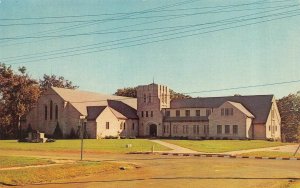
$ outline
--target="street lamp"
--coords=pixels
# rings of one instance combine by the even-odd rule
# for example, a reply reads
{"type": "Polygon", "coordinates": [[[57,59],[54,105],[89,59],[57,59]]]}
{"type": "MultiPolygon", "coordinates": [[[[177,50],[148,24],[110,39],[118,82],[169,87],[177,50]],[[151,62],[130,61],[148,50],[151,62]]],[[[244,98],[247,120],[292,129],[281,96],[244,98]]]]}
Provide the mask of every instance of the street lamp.
{"type": "Polygon", "coordinates": [[[83,160],[83,142],[85,129],[87,121],[86,117],[84,116],[80,116],[79,125],[80,123],[81,131],[81,159],[79,160],[83,160]]]}

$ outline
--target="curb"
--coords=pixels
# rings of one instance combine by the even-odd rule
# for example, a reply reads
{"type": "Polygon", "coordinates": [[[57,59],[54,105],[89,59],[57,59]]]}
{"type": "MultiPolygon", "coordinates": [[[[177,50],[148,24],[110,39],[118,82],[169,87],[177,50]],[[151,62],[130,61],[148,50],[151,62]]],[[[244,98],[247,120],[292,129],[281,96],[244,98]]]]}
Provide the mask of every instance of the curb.
{"type": "Polygon", "coordinates": [[[242,159],[259,159],[276,160],[299,160],[300,162],[300,157],[268,157],[250,156],[241,156],[222,154],[206,154],[188,153],[172,153],[150,152],[130,152],[126,154],[151,154],[156,155],[173,156],[179,156],[196,157],[200,157],[217,158],[228,158],[233,159],[237,158],[242,159]]]}

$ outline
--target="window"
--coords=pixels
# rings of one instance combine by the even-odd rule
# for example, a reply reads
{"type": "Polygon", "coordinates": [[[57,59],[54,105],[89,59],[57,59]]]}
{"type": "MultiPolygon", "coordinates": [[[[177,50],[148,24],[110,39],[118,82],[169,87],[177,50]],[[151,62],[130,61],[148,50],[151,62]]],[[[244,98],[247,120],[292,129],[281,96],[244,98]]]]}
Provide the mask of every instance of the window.
{"type": "Polygon", "coordinates": [[[200,110],[196,110],[196,116],[200,116],[200,110]]]}
{"type": "Polygon", "coordinates": [[[126,129],[126,125],[124,121],[123,126],[124,131],[126,129]]]}
{"type": "Polygon", "coordinates": [[[176,117],[180,117],[180,110],[176,110],[176,117]]]}
{"type": "Polygon", "coordinates": [[[209,134],[209,125],[204,125],[204,132],[205,134],[209,134]]]}
{"type": "Polygon", "coordinates": [[[193,133],[196,134],[197,129],[197,125],[194,125],[193,128],[193,133]]]}
{"type": "Polygon", "coordinates": [[[230,125],[225,125],[225,134],[230,134],[230,125]]]}
{"type": "Polygon", "coordinates": [[[222,125],[217,125],[217,134],[222,134],[222,125]]]}
{"type": "Polygon", "coordinates": [[[228,116],[229,114],[229,109],[227,108],[225,108],[225,116],[228,116]]]}
{"type": "Polygon", "coordinates": [[[187,135],[188,131],[188,125],[184,125],[183,128],[183,133],[186,133],[187,135]]]}
{"type": "Polygon", "coordinates": [[[190,116],[190,110],[185,110],[185,114],[187,118],[188,117],[190,116]]]}
{"type": "Polygon", "coordinates": [[[165,103],[167,103],[167,94],[165,94],[165,103]]]}
{"type": "Polygon", "coordinates": [[[170,117],[170,111],[166,111],[166,117],[170,117]]]}
{"type": "Polygon", "coordinates": [[[211,110],[210,109],[206,109],[206,114],[207,118],[211,113],[211,110]]]}
{"type": "Polygon", "coordinates": [[[238,125],[233,125],[233,134],[238,134],[238,125]]]}
{"type": "Polygon", "coordinates": [[[53,112],[53,101],[51,99],[50,104],[50,120],[52,120],[53,112]]]}
{"type": "Polygon", "coordinates": [[[269,131],[271,131],[271,126],[269,124],[269,131]]]}
{"type": "Polygon", "coordinates": [[[146,111],[146,117],[148,117],[148,111],[146,111]]]}
{"type": "Polygon", "coordinates": [[[146,94],[144,94],[144,103],[146,103],[146,94]]]}
{"type": "Polygon", "coordinates": [[[277,126],[275,126],[275,131],[277,131],[277,126]]]}
{"type": "Polygon", "coordinates": [[[136,129],[135,128],[135,124],[133,122],[132,124],[132,130],[136,129]]]}
{"type": "Polygon", "coordinates": [[[123,123],[121,121],[120,126],[121,131],[123,128],[123,123]]]}
{"type": "Polygon", "coordinates": [[[46,121],[47,119],[48,109],[46,104],[45,106],[44,111],[44,116],[46,121]]]}
{"type": "Polygon", "coordinates": [[[224,116],[224,108],[222,108],[221,111],[221,116],[224,116]]]}
{"type": "Polygon", "coordinates": [[[109,129],[109,122],[106,122],[106,129],[109,129]]]}
{"type": "Polygon", "coordinates": [[[151,94],[149,92],[148,101],[150,104],[151,102],[151,94]]]}
{"type": "Polygon", "coordinates": [[[57,121],[58,117],[58,105],[56,105],[55,108],[55,118],[57,121]]]}
{"type": "Polygon", "coordinates": [[[197,125],[197,134],[200,134],[200,125],[197,125]]]}
{"type": "Polygon", "coordinates": [[[144,111],[142,111],[141,114],[142,117],[144,117],[144,111]]]}
{"type": "Polygon", "coordinates": [[[178,126],[176,125],[174,125],[173,130],[174,133],[177,133],[178,131],[178,126]]]}
{"type": "Polygon", "coordinates": [[[151,117],[153,117],[153,111],[151,111],[151,117]]]}

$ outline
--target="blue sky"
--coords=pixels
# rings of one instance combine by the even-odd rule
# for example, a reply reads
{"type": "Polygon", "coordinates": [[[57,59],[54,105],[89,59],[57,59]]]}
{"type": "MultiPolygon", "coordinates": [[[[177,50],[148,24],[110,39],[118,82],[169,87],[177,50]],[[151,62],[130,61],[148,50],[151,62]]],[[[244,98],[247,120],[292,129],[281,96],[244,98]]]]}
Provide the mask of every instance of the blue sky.
{"type": "MultiPolygon", "coordinates": [[[[79,85],[80,89],[112,94],[118,88],[151,83],[154,76],[155,82],[167,85],[178,92],[190,92],[228,88],[296,80],[300,80],[299,72],[300,68],[300,15],[300,0],[280,1],[246,1],[196,0],[184,3],[180,5],[145,13],[141,12],[128,15],[102,15],[104,14],[137,12],[183,2],[183,0],[116,0],[109,1],[63,0],[1,0],[0,7],[0,38],[38,36],[57,36],[78,34],[94,32],[114,32],[128,30],[136,31],[105,34],[97,34],[72,37],[26,39],[20,40],[0,40],[0,61],[7,64],[13,64],[13,69],[24,64],[33,78],[41,78],[43,73],[61,75],[79,85]],[[101,42],[106,47],[92,46],[88,50],[75,51],[80,53],[101,51],[79,55],[73,55],[62,50],[89,45],[101,42]],[[121,46],[151,42],[157,40],[181,36],[187,34],[192,36],[129,47],[121,46]],[[94,21],[91,25],[66,30],[65,28],[83,23],[73,21],[94,21]],[[235,27],[241,24],[247,24],[270,19],[279,18],[283,15],[288,17],[280,19],[241,27],[235,27]],[[233,18],[240,22],[225,25],[221,20],[233,18]],[[10,20],[4,19],[23,18],[42,18],[45,17],[65,17],[61,18],[10,20]],[[35,54],[35,58],[27,58],[19,57],[19,60],[13,59],[26,54],[35,54]],[[199,30],[189,31],[188,25],[207,24],[191,28],[199,30]],[[42,22],[66,22],[53,24],[34,24],[42,22]],[[128,43],[127,38],[139,39],[139,41],[128,43]],[[156,20],[171,18],[175,15],[179,18],[162,21],[156,20]],[[55,51],[58,55],[39,53],[55,51]],[[176,26],[181,26],[181,30],[173,30],[176,26]],[[32,24],[32,25],[13,25],[9,24],[32,24]],[[105,49],[118,48],[113,50],[100,51],[105,49]],[[236,28],[222,30],[231,26],[236,28]],[[153,33],[165,31],[161,34],[152,34],[153,33]],[[109,21],[98,21],[111,18],[109,21]],[[71,18],[65,16],[81,16],[71,18]],[[99,15],[97,16],[82,16],[84,15],[99,15]],[[154,28],[161,28],[156,30],[148,30],[154,28]],[[178,35],[173,32],[183,32],[178,35]],[[73,56],[61,57],[69,54],[73,56]],[[219,26],[212,24],[217,22],[219,26]],[[143,36],[138,38],[132,37],[143,36]]],[[[217,96],[239,94],[245,95],[258,94],[275,94],[277,98],[300,90],[300,82],[290,84],[234,90],[193,94],[193,96],[217,96]]]]}

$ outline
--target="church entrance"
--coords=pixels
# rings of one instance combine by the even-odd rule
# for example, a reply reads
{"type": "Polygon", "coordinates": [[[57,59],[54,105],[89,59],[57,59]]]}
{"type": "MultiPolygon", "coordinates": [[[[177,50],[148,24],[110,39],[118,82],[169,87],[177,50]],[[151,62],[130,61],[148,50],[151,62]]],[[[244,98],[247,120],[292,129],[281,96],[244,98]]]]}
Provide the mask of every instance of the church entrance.
{"type": "Polygon", "coordinates": [[[149,127],[149,135],[152,137],[156,137],[157,135],[157,125],[153,124],[152,123],[149,127]]]}

